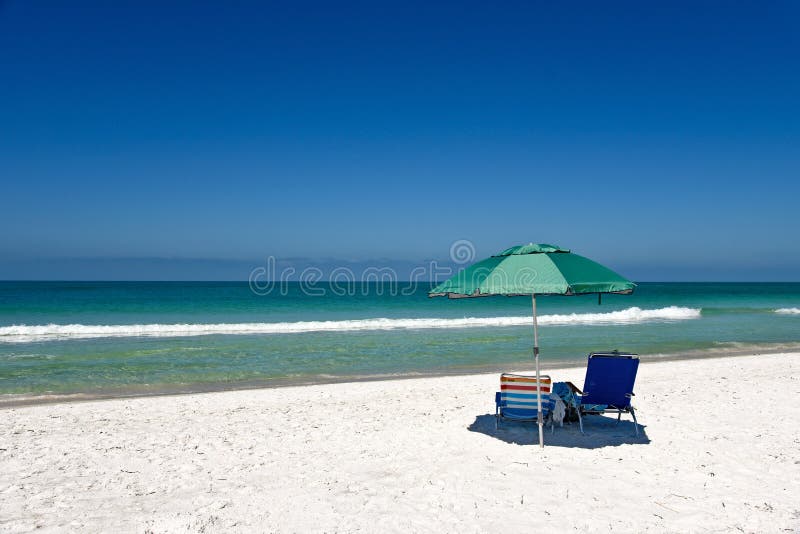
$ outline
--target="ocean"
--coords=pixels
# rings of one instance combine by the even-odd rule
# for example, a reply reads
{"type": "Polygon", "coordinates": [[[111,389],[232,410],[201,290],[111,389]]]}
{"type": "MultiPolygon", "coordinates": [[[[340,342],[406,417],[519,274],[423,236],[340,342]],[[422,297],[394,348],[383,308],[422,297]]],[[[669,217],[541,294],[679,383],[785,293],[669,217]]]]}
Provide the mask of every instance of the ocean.
{"type": "MultiPolygon", "coordinates": [[[[254,292],[247,282],[0,282],[0,394],[5,400],[44,395],[114,396],[215,390],[278,385],[532,368],[531,301],[525,297],[492,297],[473,299],[427,298],[428,285],[381,283],[352,284],[346,287],[325,283],[309,287],[293,283],[254,292]]],[[[591,351],[619,350],[639,353],[643,360],[654,359],[800,350],[800,283],[641,283],[633,295],[604,295],[600,305],[596,295],[570,297],[548,296],[537,298],[542,362],[544,368],[580,364],[591,351]]]]}

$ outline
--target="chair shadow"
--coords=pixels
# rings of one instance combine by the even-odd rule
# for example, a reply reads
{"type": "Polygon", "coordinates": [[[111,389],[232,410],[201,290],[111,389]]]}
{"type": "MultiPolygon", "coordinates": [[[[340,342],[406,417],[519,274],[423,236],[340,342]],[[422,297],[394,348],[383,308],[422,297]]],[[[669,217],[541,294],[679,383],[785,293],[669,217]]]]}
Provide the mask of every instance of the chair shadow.
{"type": "MultiPolygon", "coordinates": [[[[635,436],[633,423],[630,419],[617,422],[616,417],[590,415],[583,418],[584,434],[581,434],[578,423],[564,423],[563,427],[556,425],[552,434],[549,425],[545,425],[544,443],[546,447],[559,447],[592,449],[618,446],[626,444],[650,444],[644,425],[639,424],[639,435],[635,436]]],[[[467,429],[473,432],[478,432],[511,444],[528,445],[538,445],[538,428],[535,423],[500,420],[497,430],[495,426],[496,418],[494,414],[477,415],[475,420],[467,429]]]]}

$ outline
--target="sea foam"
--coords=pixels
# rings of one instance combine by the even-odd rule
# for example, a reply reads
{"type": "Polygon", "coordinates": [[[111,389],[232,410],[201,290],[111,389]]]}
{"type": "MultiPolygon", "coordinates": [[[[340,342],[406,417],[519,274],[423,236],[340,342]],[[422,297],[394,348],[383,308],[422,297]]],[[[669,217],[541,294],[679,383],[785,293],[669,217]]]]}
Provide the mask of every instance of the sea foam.
{"type": "MultiPolygon", "coordinates": [[[[210,335],[282,334],[314,332],[338,332],[379,330],[522,326],[532,324],[532,316],[512,316],[505,317],[425,318],[381,318],[346,320],[261,323],[175,324],[91,325],[74,324],[20,325],[0,327],[0,342],[17,343],[53,340],[119,337],[180,337],[210,335]]],[[[671,306],[665,308],[646,310],[636,307],[618,311],[602,313],[579,313],[541,316],[537,319],[540,325],[628,324],[655,321],[671,321],[700,318],[701,309],[671,306]]]]}
{"type": "Polygon", "coordinates": [[[777,309],[776,308],[775,313],[782,314],[788,314],[792,315],[796,314],[800,314],[800,308],[794,307],[792,308],[785,308],[777,309]]]}

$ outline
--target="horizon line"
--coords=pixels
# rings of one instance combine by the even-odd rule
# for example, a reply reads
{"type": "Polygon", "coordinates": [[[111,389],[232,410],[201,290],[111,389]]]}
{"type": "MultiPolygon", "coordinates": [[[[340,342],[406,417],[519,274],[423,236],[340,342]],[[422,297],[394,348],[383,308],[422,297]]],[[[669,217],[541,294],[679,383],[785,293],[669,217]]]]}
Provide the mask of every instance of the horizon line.
{"type": "MultiPolygon", "coordinates": [[[[25,282],[23,283],[40,282],[47,283],[60,282],[111,283],[128,283],[135,282],[158,283],[251,283],[246,279],[196,279],[188,279],[184,280],[176,279],[87,279],[80,278],[68,279],[6,279],[0,278],[0,283],[25,282]]],[[[800,280],[712,280],[643,280],[633,281],[637,284],[643,283],[648,284],[652,283],[673,284],[681,283],[698,284],[707,283],[730,284],[755,283],[768,284],[800,284],[800,280]]],[[[436,281],[425,281],[403,280],[398,279],[393,281],[357,281],[339,282],[328,280],[311,281],[295,280],[264,280],[271,283],[302,284],[312,285],[316,284],[347,283],[370,284],[412,283],[423,284],[436,284],[441,283],[436,281]]]]}

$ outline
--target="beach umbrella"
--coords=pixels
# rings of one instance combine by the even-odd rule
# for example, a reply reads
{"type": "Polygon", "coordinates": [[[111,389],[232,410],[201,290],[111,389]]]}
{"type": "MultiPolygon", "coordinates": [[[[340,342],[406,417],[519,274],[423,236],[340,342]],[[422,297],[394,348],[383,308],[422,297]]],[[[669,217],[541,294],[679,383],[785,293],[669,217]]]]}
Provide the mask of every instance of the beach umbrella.
{"type": "MultiPolygon", "coordinates": [[[[613,293],[618,294],[629,294],[633,292],[635,284],[609,269],[589,259],[552,244],[532,244],[514,246],[470,266],[428,292],[430,297],[445,296],[452,298],[470,298],[496,295],[513,296],[531,296],[532,300],[534,345],[533,350],[537,382],[540,378],[538,332],[536,304],[536,295],[572,295],[613,293]]],[[[538,411],[539,443],[543,448],[543,420],[541,410],[541,398],[539,396],[538,411]]]]}

